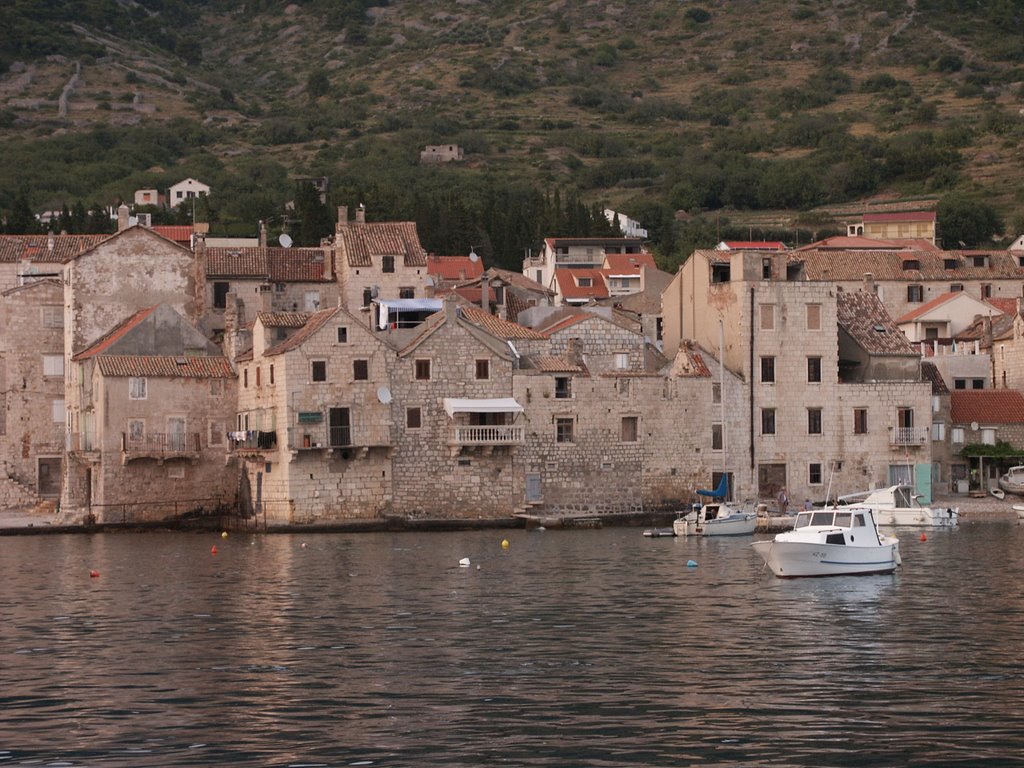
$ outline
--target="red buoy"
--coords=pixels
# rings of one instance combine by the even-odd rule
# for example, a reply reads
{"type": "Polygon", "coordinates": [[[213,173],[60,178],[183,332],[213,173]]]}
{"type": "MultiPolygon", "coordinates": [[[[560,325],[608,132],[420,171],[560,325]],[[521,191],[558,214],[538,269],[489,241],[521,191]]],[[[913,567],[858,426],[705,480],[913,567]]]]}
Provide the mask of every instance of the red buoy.
{"type": "Polygon", "coordinates": [[[90,570],[90,574],[89,574],[91,578],[98,578],[100,574],[97,570],[90,570]]]}
{"type": "Polygon", "coordinates": [[[923,531],[920,538],[920,541],[924,542],[927,541],[927,537],[925,533],[923,531]]]}
{"type": "Polygon", "coordinates": [[[211,555],[216,555],[218,552],[217,548],[215,545],[211,547],[211,555]]]}

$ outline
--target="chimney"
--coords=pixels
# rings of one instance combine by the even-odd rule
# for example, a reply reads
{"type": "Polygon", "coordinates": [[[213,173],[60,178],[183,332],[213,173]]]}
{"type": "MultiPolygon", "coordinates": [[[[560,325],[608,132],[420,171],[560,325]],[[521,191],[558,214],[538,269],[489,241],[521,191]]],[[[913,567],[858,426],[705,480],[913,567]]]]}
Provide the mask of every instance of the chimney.
{"type": "Polygon", "coordinates": [[[52,253],[54,249],[55,241],[55,237],[53,233],[49,231],[47,238],[47,247],[49,252],[52,253]]]}
{"type": "Polygon", "coordinates": [[[447,295],[444,299],[443,304],[446,322],[454,320],[457,316],[457,299],[456,294],[453,292],[447,295]]]}
{"type": "Polygon", "coordinates": [[[348,206],[340,205],[337,210],[336,233],[348,224],[348,206]]]}
{"type": "Polygon", "coordinates": [[[334,280],[333,267],[333,249],[329,247],[329,245],[322,246],[323,256],[323,276],[325,280],[334,280]]]}
{"type": "Polygon", "coordinates": [[[864,288],[865,292],[874,294],[876,292],[873,273],[868,272],[864,274],[864,288]]]}
{"type": "Polygon", "coordinates": [[[365,224],[365,205],[361,203],[356,209],[355,216],[355,224],[365,224]]]}
{"type": "Polygon", "coordinates": [[[128,229],[129,225],[129,208],[126,204],[122,203],[117,208],[118,233],[128,229]]]}
{"type": "Polygon", "coordinates": [[[264,248],[267,246],[267,229],[265,221],[261,220],[259,223],[259,247],[264,248]]]}

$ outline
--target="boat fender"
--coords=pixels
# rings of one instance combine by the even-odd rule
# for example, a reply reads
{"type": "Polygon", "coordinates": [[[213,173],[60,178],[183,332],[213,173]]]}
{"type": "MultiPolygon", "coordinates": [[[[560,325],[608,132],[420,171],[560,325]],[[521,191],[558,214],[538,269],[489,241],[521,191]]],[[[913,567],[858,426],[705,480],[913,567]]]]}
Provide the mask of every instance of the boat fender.
{"type": "Polygon", "coordinates": [[[902,558],[898,550],[899,549],[894,549],[894,556],[895,562],[897,566],[902,566],[902,558]]]}
{"type": "Polygon", "coordinates": [[[690,568],[696,568],[699,564],[694,560],[691,559],[687,561],[687,567],[690,568]]]}

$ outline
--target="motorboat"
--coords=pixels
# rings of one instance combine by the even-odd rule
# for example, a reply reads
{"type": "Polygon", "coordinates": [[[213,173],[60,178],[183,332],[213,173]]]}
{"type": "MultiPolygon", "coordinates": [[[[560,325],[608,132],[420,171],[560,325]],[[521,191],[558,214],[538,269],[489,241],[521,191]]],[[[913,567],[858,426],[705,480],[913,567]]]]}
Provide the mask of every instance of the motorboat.
{"type": "Polygon", "coordinates": [[[907,526],[954,527],[958,526],[959,508],[931,508],[920,504],[921,495],[915,492],[914,487],[907,485],[895,485],[873,491],[845,495],[839,498],[839,504],[853,504],[873,509],[878,526],[907,526]]]}
{"type": "Polygon", "coordinates": [[[751,545],[778,578],[892,573],[901,563],[898,539],[879,532],[873,511],[869,507],[858,507],[831,508],[797,513],[793,530],[777,534],[773,539],[758,541],[751,545]]]}
{"type": "Polygon", "coordinates": [[[999,487],[1005,492],[1020,495],[1024,495],[1024,465],[1017,465],[1009,468],[998,480],[999,487]]]}
{"type": "Polygon", "coordinates": [[[1019,504],[1015,504],[1011,506],[1015,512],[1017,516],[1018,521],[1024,521],[1024,505],[1019,504]]]}
{"type": "Polygon", "coordinates": [[[697,494],[711,499],[703,504],[694,504],[691,510],[678,516],[673,523],[673,530],[677,536],[701,535],[705,536],[726,535],[751,535],[756,528],[757,516],[755,512],[747,512],[733,506],[726,500],[728,495],[728,475],[723,472],[719,485],[713,490],[697,490],[697,494]]]}

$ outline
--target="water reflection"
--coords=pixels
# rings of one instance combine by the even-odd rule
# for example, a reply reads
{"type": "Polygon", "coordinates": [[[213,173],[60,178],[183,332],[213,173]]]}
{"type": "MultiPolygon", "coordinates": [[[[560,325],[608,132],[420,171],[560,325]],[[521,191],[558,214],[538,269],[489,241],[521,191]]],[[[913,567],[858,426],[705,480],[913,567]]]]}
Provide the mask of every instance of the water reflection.
{"type": "Polygon", "coordinates": [[[679,765],[683,764],[864,765],[927,764],[1012,759],[1023,748],[1024,692],[1016,662],[1021,656],[1022,530],[990,523],[934,535],[925,543],[901,533],[904,568],[893,575],[786,581],[767,573],[744,539],[644,539],[638,529],[407,535],[232,537],[180,534],[0,539],[0,556],[8,575],[0,605],[0,765],[62,763],[75,766],[268,765],[679,765]]]}

